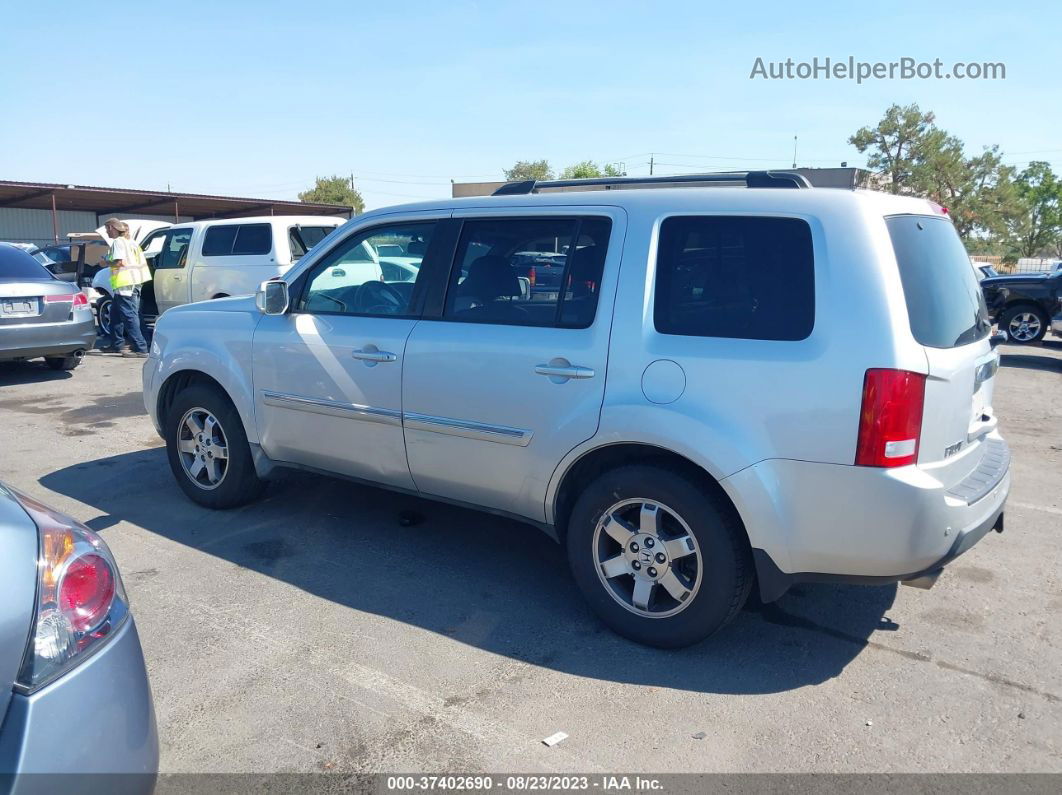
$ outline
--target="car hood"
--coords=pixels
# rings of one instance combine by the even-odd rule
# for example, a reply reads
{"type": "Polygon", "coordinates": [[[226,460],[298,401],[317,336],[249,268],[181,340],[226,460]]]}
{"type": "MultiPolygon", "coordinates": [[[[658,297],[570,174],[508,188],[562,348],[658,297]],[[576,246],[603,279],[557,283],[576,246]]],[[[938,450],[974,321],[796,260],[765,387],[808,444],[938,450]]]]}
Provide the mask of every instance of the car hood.
{"type": "Polygon", "coordinates": [[[0,483],[0,716],[6,713],[14,682],[26,648],[33,620],[37,582],[36,569],[39,542],[36,525],[9,492],[0,483]]]}

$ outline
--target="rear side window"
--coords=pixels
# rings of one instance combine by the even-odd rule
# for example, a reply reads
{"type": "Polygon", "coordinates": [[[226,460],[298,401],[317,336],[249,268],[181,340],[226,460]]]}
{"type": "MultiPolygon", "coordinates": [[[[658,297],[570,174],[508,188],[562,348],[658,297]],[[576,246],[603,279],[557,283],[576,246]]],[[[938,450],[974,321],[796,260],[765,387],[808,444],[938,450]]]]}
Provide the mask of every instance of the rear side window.
{"type": "Polygon", "coordinates": [[[809,336],[814,324],[814,259],[810,228],[804,220],[787,218],[708,216],[682,216],[665,219],[661,227],[658,251],[654,313],[655,327],[659,333],[690,336],[776,340],[802,340],[809,336]]]}
{"type": "Polygon", "coordinates": [[[569,328],[586,328],[593,324],[611,227],[611,219],[598,217],[565,218],[517,218],[464,221],[443,317],[458,322],[569,328]]]}
{"type": "Polygon", "coordinates": [[[906,302],[911,330],[915,340],[926,347],[943,348],[958,347],[984,338],[989,334],[991,326],[982,292],[970,264],[969,257],[952,223],[946,219],[927,216],[905,215],[885,218],[897,261],[906,302]]]}
{"type": "Polygon", "coordinates": [[[202,256],[262,255],[270,253],[272,249],[272,233],[270,224],[228,224],[208,228],[204,238],[202,256]]]}

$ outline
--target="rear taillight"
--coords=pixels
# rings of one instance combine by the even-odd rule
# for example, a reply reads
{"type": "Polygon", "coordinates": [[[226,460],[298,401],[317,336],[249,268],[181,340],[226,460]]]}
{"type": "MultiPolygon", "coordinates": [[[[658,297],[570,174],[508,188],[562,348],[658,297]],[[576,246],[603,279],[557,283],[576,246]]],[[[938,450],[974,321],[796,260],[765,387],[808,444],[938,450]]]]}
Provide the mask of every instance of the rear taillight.
{"type": "Polygon", "coordinates": [[[897,467],[914,463],[917,459],[923,411],[926,376],[918,373],[891,369],[867,369],[864,380],[855,464],[859,466],[884,467],[897,467]]]}
{"type": "Polygon", "coordinates": [[[73,298],[73,308],[89,308],[89,302],[87,296],[81,292],[77,292],[73,298]]]}
{"type": "Polygon", "coordinates": [[[23,692],[31,692],[49,683],[86,658],[112,637],[128,615],[128,603],[118,571],[110,552],[100,537],[76,521],[54,511],[21,493],[14,494],[37,526],[39,537],[37,601],[32,632],[15,687],[23,692]]]}
{"type": "Polygon", "coordinates": [[[536,283],[536,270],[533,266],[528,269],[528,277],[530,286],[534,287],[536,283]]]}

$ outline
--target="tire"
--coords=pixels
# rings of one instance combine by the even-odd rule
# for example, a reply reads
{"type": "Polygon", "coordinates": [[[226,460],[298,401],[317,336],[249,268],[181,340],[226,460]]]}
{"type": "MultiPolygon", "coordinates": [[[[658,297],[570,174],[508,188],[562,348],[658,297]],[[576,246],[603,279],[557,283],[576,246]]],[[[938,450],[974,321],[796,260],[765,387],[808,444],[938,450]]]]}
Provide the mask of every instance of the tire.
{"type": "Polygon", "coordinates": [[[257,476],[241,418],[227,395],[208,385],[194,384],[177,394],[165,419],[164,433],[170,466],[178,484],[188,497],[198,504],[214,509],[228,509],[248,503],[261,494],[265,483],[257,476]],[[197,437],[191,430],[197,426],[201,432],[197,437]]]}
{"type": "Polygon", "coordinates": [[[1040,307],[1029,304],[1020,304],[1006,309],[1001,316],[999,326],[1006,333],[1010,344],[1029,345],[1037,343],[1042,340],[1050,324],[1050,320],[1040,307]]]}
{"type": "Polygon", "coordinates": [[[69,371],[78,367],[81,362],[82,357],[71,355],[63,357],[45,357],[45,362],[50,369],[57,371],[69,371]]]}
{"type": "Polygon", "coordinates": [[[745,532],[731,506],[675,469],[638,464],[606,472],[586,488],[574,506],[568,525],[567,546],[569,561],[576,582],[593,611],[615,632],[639,643],[662,648],[678,648],[701,641],[721,629],[735,617],[745,603],[754,580],[752,562],[745,532]],[[638,576],[632,569],[639,562],[642,581],[647,581],[651,563],[655,581],[643,611],[633,604],[638,576]],[[626,564],[631,571],[611,575],[601,561],[626,564]],[[652,516],[656,516],[655,544],[644,530],[654,528],[652,516]],[[682,600],[672,596],[672,589],[688,591],[682,600]],[[605,520],[610,514],[625,521],[626,526],[605,520]],[[637,554],[630,553],[631,543],[640,541],[637,554]],[[679,586],[672,581],[663,585],[669,575],[675,575],[679,586]],[[626,541],[622,546],[613,533],[621,534],[626,541]]]}
{"type": "Polygon", "coordinates": [[[96,307],[97,315],[97,332],[99,337],[109,338],[110,334],[110,320],[111,298],[109,295],[104,295],[97,303],[96,307]]]}

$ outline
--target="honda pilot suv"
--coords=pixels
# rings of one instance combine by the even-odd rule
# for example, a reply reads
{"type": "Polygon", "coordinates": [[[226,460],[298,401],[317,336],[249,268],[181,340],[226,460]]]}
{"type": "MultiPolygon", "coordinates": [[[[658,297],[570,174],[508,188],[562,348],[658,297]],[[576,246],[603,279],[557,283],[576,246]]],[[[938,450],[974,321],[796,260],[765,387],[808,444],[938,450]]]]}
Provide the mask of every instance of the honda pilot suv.
{"type": "Polygon", "coordinates": [[[794,172],[747,172],[691,178],[622,179],[509,184],[490,197],[444,200],[373,211],[333,231],[281,279],[264,282],[256,295],[177,307],[162,316],[143,375],[146,407],[165,442],[174,477],[192,501],[225,509],[253,500],[277,468],[298,468],[514,516],[538,526],[566,546],[574,579],[601,620],[626,637],[657,646],[689,645],[719,630],[740,610],[755,582],[762,600],[776,600],[792,583],[831,581],[932,585],[944,565],[1001,526],[1009,486],[1009,451],[998,431],[991,395],[998,364],[983,298],[962,243],[944,209],[924,200],[859,190],[813,188],[794,172]],[[547,294],[526,290],[526,252],[540,250],[544,240],[564,256],[556,289],[547,294]],[[417,256],[410,276],[396,282],[355,264],[388,245],[417,256]]]}

